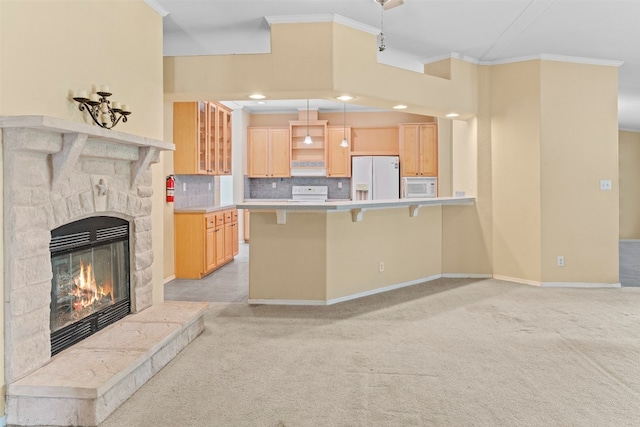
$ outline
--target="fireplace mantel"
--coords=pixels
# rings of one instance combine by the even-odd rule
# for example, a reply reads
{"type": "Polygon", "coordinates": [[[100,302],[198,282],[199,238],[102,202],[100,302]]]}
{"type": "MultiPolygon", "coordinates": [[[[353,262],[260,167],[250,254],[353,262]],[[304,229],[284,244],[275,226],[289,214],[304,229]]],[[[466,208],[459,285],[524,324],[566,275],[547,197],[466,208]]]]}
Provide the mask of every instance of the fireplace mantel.
{"type": "MultiPolygon", "coordinates": [[[[135,187],[138,183],[143,172],[147,170],[150,164],[156,161],[159,150],[175,150],[175,144],[103,128],[96,126],[53,117],[29,115],[31,116],[12,116],[0,117],[0,128],[15,128],[40,130],[59,133],[64,135],[64,143],[61,151],[51,151],[50,147],[45,146],[33,147],[24,147],[30,151],[44,152],[53,155],[53,172],[52,185],[56,185],[66,176],[68,172],[76,163],[80,155],[91,155],[91,150],[87,145],[87,141],[92,141],[138,147],[138,158],[132,168],[131,175],[131,188],[135,187]]],[[[102,152],[96,157],[109,157],[102,152]]]]}
{"type": "Polygon", "coordinates": [[[83,134],[89,137],[117,143],[142,147],[152,147],[161,150],[175,150],[175,145],[171,143],[112,130],[101,128],[97,126],[53,117],[45,116],[26,115],[24,116],[8,116],[0,117],[0,128],[24,128],[39,129],[56,132],[64,134],[83,134]]]}

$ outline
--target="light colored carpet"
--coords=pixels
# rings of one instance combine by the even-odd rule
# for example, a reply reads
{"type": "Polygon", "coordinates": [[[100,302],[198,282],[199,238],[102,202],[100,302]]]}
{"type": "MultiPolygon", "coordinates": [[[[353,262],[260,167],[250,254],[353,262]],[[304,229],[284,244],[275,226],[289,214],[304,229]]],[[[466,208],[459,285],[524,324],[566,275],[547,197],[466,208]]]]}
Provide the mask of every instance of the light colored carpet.
{"type": "Polygon", "coordinates": [[[108,418],[100,427],[143,426],[602,426],[640,426],[640,288],[602,289],[547,289],[492,280],[441,279],[429,283],[327,307],[252,306],[241,304],[212,303],[206,318],[206,331],[108,418]]]}

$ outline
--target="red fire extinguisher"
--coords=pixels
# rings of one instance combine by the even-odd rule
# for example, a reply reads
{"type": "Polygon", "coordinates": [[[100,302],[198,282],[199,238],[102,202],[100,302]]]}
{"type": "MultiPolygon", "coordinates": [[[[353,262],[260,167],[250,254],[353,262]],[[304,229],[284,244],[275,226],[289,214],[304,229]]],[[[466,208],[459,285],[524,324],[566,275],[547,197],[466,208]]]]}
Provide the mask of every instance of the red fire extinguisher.
{"type": "Polygon", "coordinates": [[[175,179],[174,175],[169,175],[166,179],[166,202],[169,203],[173,203],[174,201],[175,185],[175,179]]]}

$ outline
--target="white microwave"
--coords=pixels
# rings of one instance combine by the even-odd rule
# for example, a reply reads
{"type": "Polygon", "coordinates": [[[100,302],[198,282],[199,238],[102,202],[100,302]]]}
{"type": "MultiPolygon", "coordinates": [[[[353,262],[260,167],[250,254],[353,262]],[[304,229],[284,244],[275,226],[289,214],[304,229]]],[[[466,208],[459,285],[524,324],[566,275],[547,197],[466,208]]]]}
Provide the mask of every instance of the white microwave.
{"type": "Polygon", "coordinates": [[[437,197],[437,177],[402,177],[402,198],[426,198],[437,197]]]}

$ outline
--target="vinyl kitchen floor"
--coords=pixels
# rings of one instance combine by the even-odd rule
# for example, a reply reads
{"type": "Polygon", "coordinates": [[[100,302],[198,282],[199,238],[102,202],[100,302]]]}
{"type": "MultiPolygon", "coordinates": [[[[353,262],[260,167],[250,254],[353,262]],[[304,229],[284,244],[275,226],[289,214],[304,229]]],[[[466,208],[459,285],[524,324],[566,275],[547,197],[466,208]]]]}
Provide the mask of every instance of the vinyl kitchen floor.
{"type": "MultiPolygon", "coordinates": [[[[240,243],[239,253],[233,261],[200,280],[175,279],[165,284],[164,291],[166,301],[191,301],[224,302],[246,303],[248,298],[249,252],[249,244],[240,243]]],[[[620,280],[623,286],[640,286],[640,241],[624,242],[620,242],[620,280]]]]}
{"type": "Polygon", "coordinates": [[[240,243],[239,252],[233,261],[199,280],[185,279],[175,279],[165,284],[164,289],[165,301],[193,301],[246,303],[248,298],[249,266],[248,260],[249,252],[249,245],[245,243],[240,243]]]}

